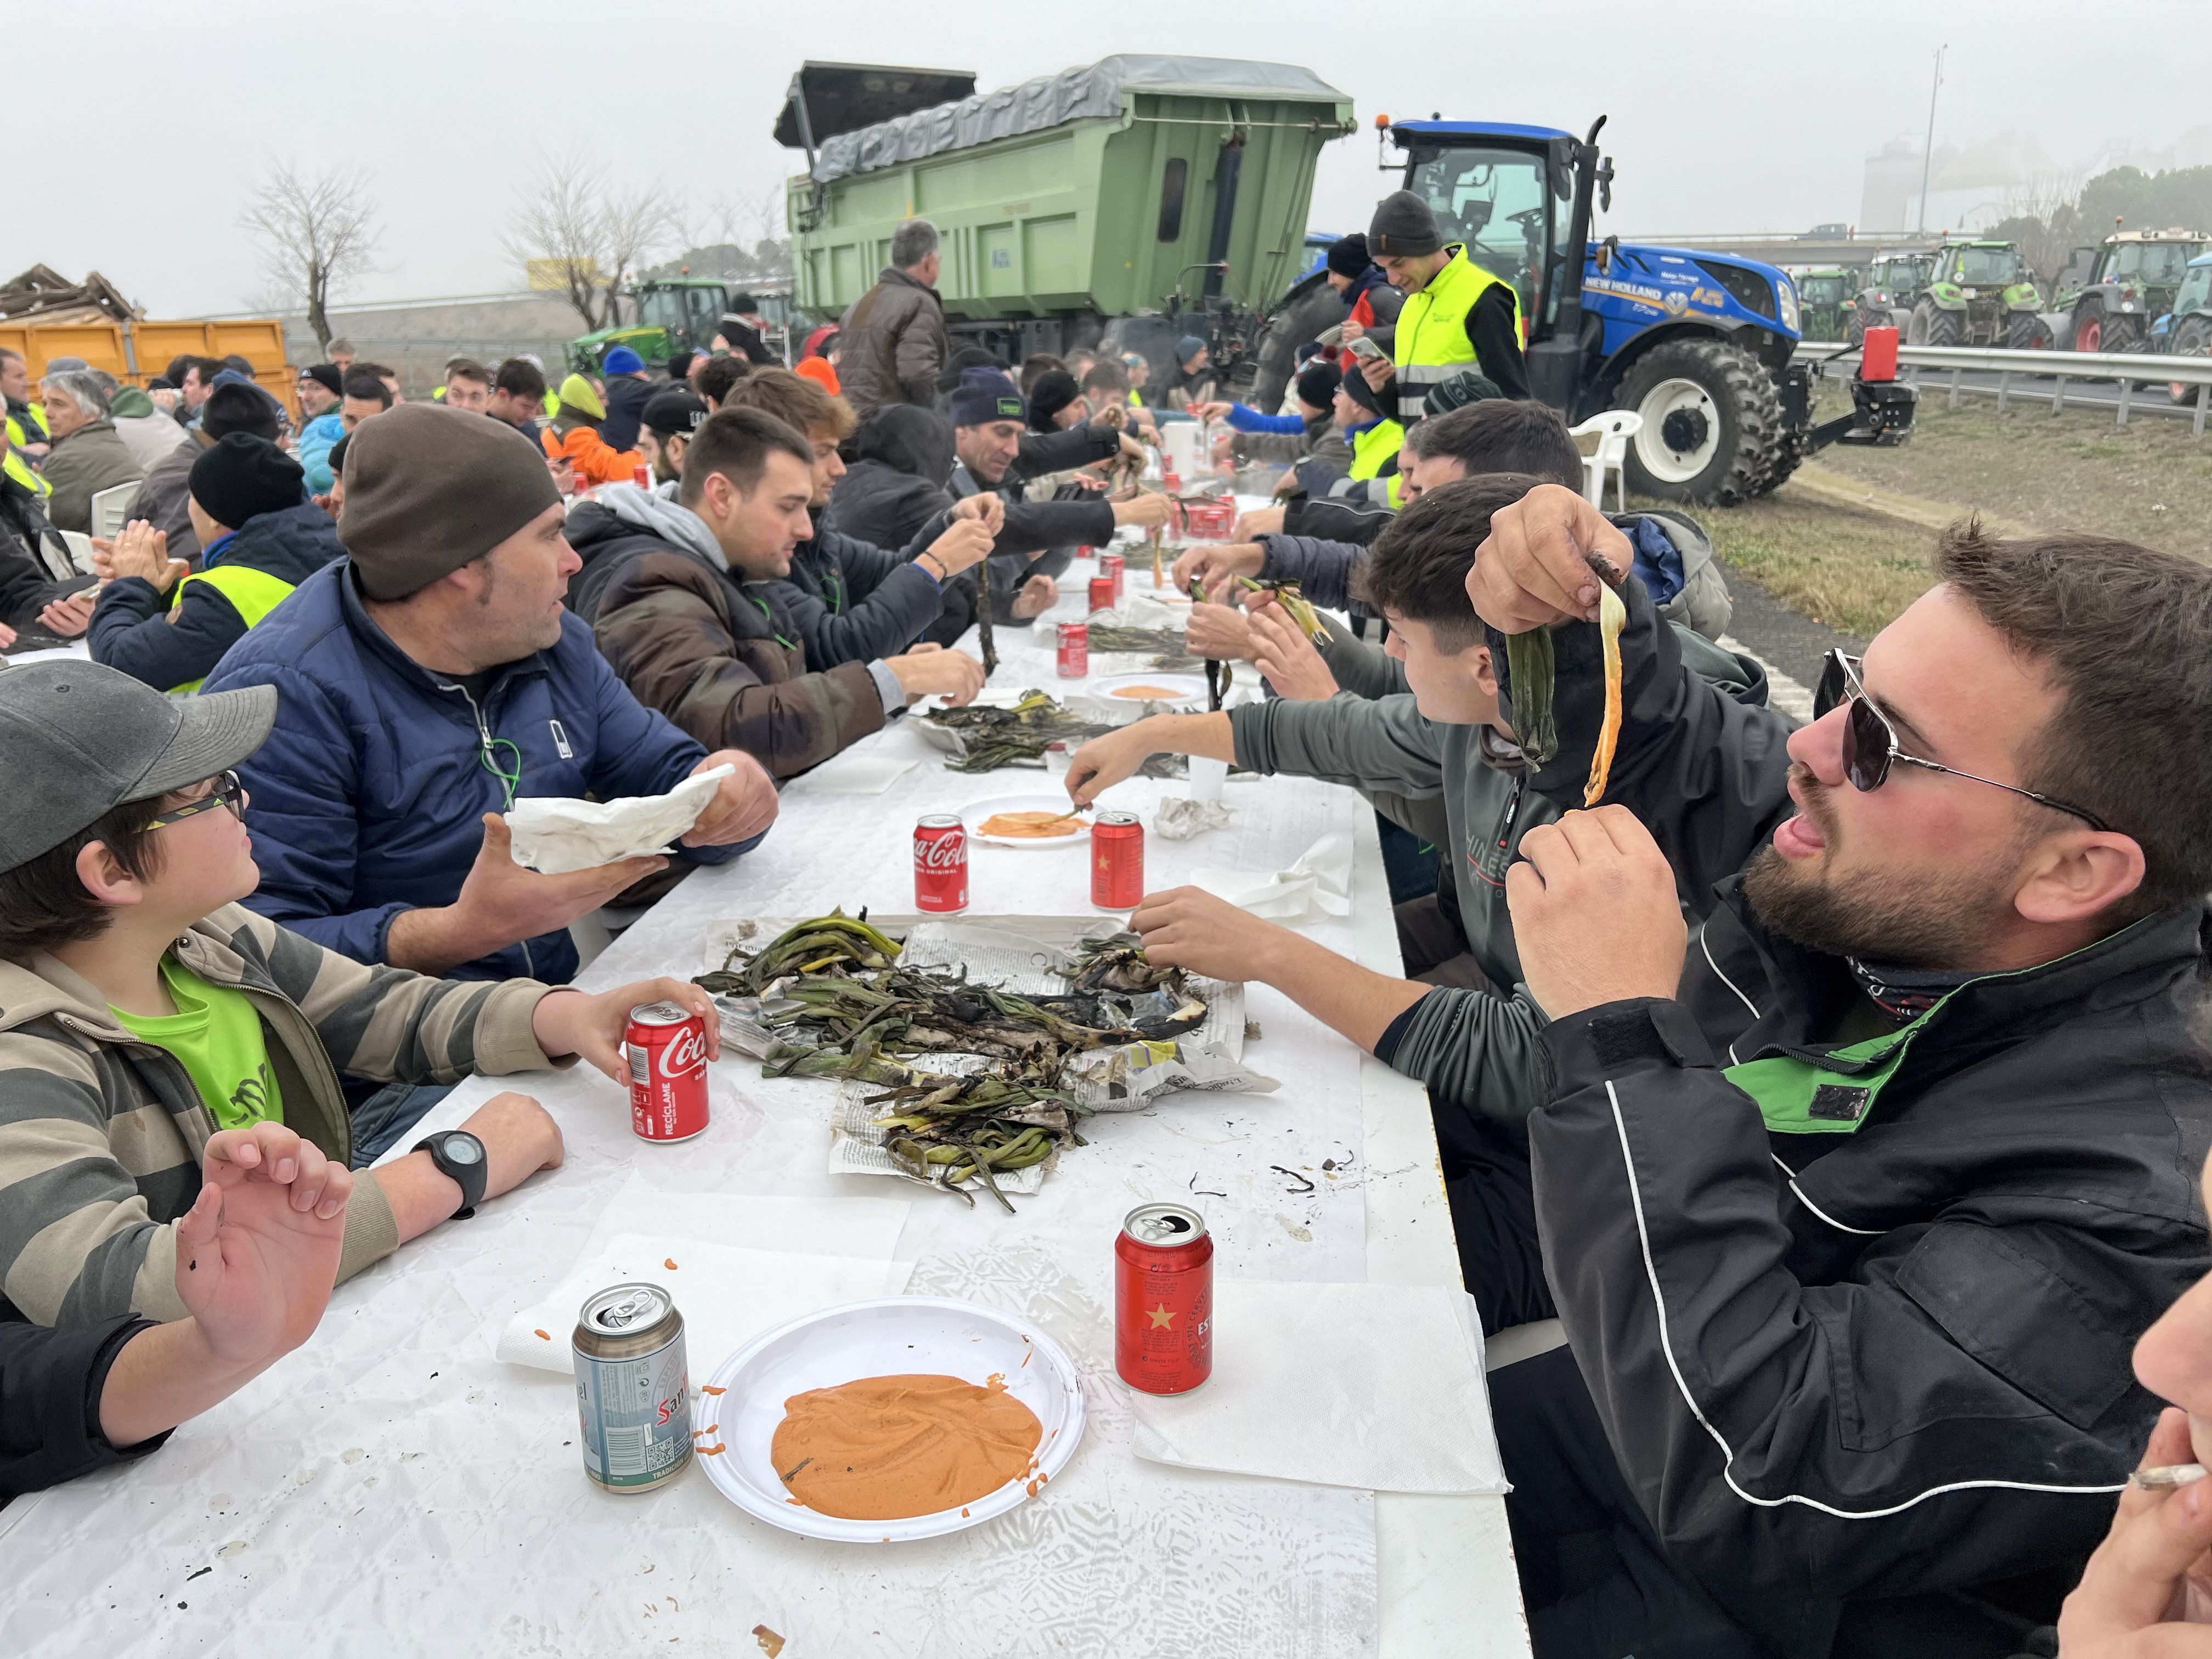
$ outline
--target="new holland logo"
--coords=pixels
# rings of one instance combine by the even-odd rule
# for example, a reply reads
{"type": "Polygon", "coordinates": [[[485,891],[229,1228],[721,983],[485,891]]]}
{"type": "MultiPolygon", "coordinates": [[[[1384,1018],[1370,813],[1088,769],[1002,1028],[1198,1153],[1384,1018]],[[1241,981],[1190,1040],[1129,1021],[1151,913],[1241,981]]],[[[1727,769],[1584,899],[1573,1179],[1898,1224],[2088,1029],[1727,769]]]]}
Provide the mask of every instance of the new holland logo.
{"type": "Polygon", "coordinates": [[[1670,290],[1665,294],[1662,301],[1663,307],[1669,315],[1680,317],[1686,311],[1689,301],[1686,295],[1680,290],[1670,290]]]}

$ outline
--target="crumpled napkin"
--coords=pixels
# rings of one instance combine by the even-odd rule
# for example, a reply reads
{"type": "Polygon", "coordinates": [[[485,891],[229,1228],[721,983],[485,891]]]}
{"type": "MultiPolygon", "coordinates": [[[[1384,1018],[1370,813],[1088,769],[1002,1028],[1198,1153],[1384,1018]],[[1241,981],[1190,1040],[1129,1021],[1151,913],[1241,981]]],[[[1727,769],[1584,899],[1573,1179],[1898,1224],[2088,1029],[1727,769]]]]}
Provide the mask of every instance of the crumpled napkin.
{"type": "Polygon", "coordinates": [[[1182,798],[1170,798],[1161,800],[1154,812],[1154,832],[1166,841],[1184,841],[1206,830],[1227,827],[1230,820],[1230,807],[1218,800],[1202,800],[1182,798]]]}
{"type": "Polygon", "coordinates": [[[560,874],[608,864],[629,857],[669,851],[671,843],[689,831],[703,812],[723,780],[734,773],[734,766],[726,763],[687,778],[665,794],[594,802],[569,798],[520,798],[505,816],[512,836],[514,860],[547,874],[560,874]]]}
{"type": "Polygon", "coordinates": [[[1191,873],[1190,883],[1261,918],[1288,922],[1349,915],[1352,846],[1348,834],[1334,832],[1320,838],[1285,872],[1261,872],[1204,867],[1191,873]]]}
{"type": "Polygon", "coordinates": [[[1509,1490],[1494,1436],[1483,1374],[1482,1346],[1468,1296],[1457,1287],[1221,1280],[1213,1287],[1213,1370],[1206,1383],[1184,1395],[1161,1397],[1131,1392],[1136,1456],[1161,1463],[1355,1488],[1431,1494],[1503,1493],[1509,1490]]]}

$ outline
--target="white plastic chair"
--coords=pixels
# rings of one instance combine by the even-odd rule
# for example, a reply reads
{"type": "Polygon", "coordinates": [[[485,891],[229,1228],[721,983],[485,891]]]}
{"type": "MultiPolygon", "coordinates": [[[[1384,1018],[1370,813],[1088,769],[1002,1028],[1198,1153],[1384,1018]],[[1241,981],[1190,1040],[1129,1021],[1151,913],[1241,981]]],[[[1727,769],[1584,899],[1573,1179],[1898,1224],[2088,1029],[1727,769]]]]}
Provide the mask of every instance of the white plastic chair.
{"type": "Polygon", "coordinates": [[[90,499],[91,536],[100,539],[112,540],[128,521],[129,514],[141,488],[141,483],[135,481],[97,492],[90,499]]]}
{"type": "Polygon", "coordinates": [[[60,534],[68,547],[77,574],[94,574],[92,538],[84,532],[60,530],[60,534]]]}
{"type": "Polygon", "coordinates": [[[1616,410],[1600,413],[1571,429],[1571,434],[1579,441],[1587,438],[1595,439],[1595,447],[1583,454],[1585,475],[1584,495],[1592,503],[1603,507],[1608,474],[1615,480],[1619,510],[1626,513],[1625,456],[1629,441],[1640,432],[1644,421],[1640,414],[1630,410],[1616,410]]]}

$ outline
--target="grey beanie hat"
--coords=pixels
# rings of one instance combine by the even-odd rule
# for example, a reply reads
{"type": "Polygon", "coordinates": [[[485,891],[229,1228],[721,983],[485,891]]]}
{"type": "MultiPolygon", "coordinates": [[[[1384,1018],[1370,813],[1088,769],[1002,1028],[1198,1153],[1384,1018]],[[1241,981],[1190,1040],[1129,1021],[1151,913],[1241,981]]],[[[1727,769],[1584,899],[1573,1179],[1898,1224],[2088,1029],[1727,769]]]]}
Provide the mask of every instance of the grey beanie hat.
{"type": "Polygon", "coordinates": [[[125,802],[153,799],[236,766],[261,745],[276,716],[277,692],[269,684],[173,699],[118,670],[85,660],[50,660],[0,668],[0,871],[11,870],[52,849],[125,802]]]}
{"type": "Polygon", "coordinates": [[[1383,198],[1375,211],[1367,236],[1368,247],[1376,258],[1418,256],[1437,252],[1444,245],[1435,216],[1426,201],[1412,191],[1401,189],[1383,198]]]}
{"type": "Polygon", "coordinates": [[[337,530],[369,598],[400,599],[480,556],[561,501],[542,452],[507,422],[422,401],[402,404],[362,422],[351,435],[344,462],[345,506],[337,530]]]}

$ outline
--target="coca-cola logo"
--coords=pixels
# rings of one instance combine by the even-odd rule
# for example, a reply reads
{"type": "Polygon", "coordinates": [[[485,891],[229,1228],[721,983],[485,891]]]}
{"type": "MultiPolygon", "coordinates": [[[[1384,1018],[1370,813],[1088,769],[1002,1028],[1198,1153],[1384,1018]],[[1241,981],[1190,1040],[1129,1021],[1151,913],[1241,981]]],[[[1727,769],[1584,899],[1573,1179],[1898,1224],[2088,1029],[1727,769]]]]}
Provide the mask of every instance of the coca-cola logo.
{"type": "Polygon", "coordinates": [[[965,860],[965,832],[956,830],[934,838],[922,838],[916,841],[915,851],[916,870],[935,872],[948,872],[958,869],[965,860]]]}
{"type": "Polygon", "coordinates": [[[664,1078],[674,1079],[686,1075],[702,1066],[706,1059],[703,1030],[688,1028],[680,1031],[662,1051],[659,1064],[664,1078]]]}

